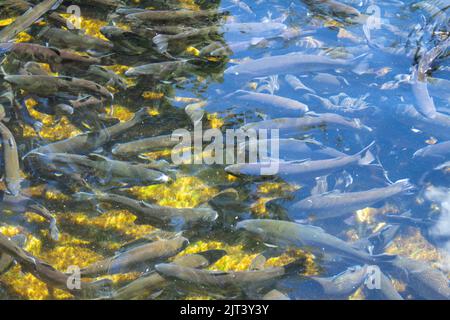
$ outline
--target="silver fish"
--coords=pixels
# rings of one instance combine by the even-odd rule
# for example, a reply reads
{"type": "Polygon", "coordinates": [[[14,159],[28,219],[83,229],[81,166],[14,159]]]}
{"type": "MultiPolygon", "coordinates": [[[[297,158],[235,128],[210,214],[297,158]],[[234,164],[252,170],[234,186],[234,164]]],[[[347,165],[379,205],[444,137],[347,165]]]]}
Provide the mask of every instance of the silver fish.
{"type": "Polygon", "coordinates": [[[414,158],[419,157],[429,158],[427,157],[435,158],[441,158],[445,160],[450,154],[450,141],[446,141],[437,144],[431,145],[429,145],[416,151],[413,156],[414,158]]]}
{"type": "Polygon", "coordinates": [[[326,219],[341,216],[366,207],[393,196],[401,194],[414,189],[414,187],[407,178],[396,182],[386,187],[373,189],[365,191],[344,193],[336,192],[332,192],[311,196],[296,203],[291,206],[291,209],[295,217],[312,217],[315,219],[326,219]]]}

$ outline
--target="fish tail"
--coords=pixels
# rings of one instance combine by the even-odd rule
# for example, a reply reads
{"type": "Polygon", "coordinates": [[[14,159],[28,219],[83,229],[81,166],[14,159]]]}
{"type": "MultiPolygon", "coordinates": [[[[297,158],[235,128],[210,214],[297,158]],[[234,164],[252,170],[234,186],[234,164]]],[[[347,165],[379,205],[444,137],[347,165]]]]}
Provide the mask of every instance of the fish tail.
{"type": "Polygon", "coordinates": [[[409,191],[415,190],[416,188],[416,186],[411,183],[409,179],[400,179],[393,183],[392,186],[396,186],[400,187],[402,192],[405,193],[406,193],[409,191]]]}
{"type": "Polygon", "coordinates": [[[370,152],[370,148],[375,144],[375,141],[372,142],[372,143],[359,152],[356,156],[359,157],[358,164],[363,166],[371,164],[375,159],[374,155],[370,152]]]}
{"type": "Polygon", "coordinates": [[[361,75],[367,72],[369,68],[368,60],[373,57],[372,56],[372,55],[365,53],[351,60],[351,64],[354,65],[353,69],[351,70],[355,73],[359,75],[361,75]]]}
{"type": "Polygon", "coordinates": [[[169,37],[167,35],[159,34],[152,39],[153,43],[157,46],[158,51],[162,53],[163,52],[167,52],[168,48],[169,37]]]}

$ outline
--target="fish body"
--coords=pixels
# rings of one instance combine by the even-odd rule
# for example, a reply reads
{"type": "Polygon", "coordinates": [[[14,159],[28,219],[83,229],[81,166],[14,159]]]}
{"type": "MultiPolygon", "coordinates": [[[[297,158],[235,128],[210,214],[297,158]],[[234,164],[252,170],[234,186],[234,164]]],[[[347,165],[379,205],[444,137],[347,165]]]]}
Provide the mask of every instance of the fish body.
{"type": "Polygon", "coordinates": [[[324,193],[326,194],[313,195],[296,203],[291,206],[291,209],[296,217],[301,216],[306,217],[304,216],[314,217],[314,219],[325,219],[338,217],[369,206],[373,204],[394,196],[404,193],[413,189],[414,187],[407,178],[403,180],[400,180],[386,187],[373,189],[365,191],[344,193],[334,192],[324,193]]]}
{"type": "Polygon", "coordinates": [[[161,226],[162,228],[173,227],[180,228],[190,224],[199,223],[206,223],[215,221],[218,216],[217,212],[211,208],[207,207],[189,208],[177,208],[165,207],[136,200],[121,195],[104,193],[88,194],[79,193],[74,196],[79,200],[88,200],[97,199],[97,200],[120,205],[130,209],[136,214],[138,223],[151,224],[155,224],[161,226]]]}
{"type": "Polygon", "coordinates": [[[444,142],[438,143],[433,145],[429,145],[416,151],[414,154],[414,158],[420,157],[427,158],[443,158],[445,161],[450,154],[450,141],[446,141],[444,142]]]}
{"type": "MultiPolygon", "coordinates": [[[[327,233],[321,228],[310,225],[278,220],[262,219],[250,219],[239,222],[236,226],[237,229],[242,229],[247,231],[261,239],[267,243],[279,246],[283,248],[291,247],[304,248],[310,248],[324,254],[335,254],[355,262],[372,263],[378,259],[378,256],[373,256],[361,250],[356,249],[346,242],[332,235],[327,233]]],[[[385,257],[389,259],[392,257],[385,257]]]]}
{"type": "Polygon", "coordinates": [[[174,256],[188,245],[189,241],[183,237],[179,236],[172,239],[164,239],[152,242],[132,248],[123,252],[120,252],[114,256],[94,263],[80,270],[82,277],[94,277],[105,274],[113,274],[122,273],[131,270],[141,264],[148,264],[152,262],[159,261],[174,256]]]}
{"type": "Polygon", "coordinates": [[[291,53],[286,55],[266,57],[241,63],[241,64],[228,68],[225,72],[225,74],[238,76],[241,78],[249,78],[269,76],[277,74],[279,75],[292,73],[292,70],[297,70],[301,73],[320,72],[320,71],[333,70],[339,68],[356,68],[358,64],[363,57],[358,57],[354,59],[333,59],[325,56],[309,55],[301,53],[291,53]]]}
{"type": "Polygon", "coordinates": [[[4,159],[5,179],[7,189],[13,196],[17,196],[20,192],[22,179],[21,175],[19,159],[17,145],[13,135],[9,129],[0,121],[0,134],[2,138],[2,146],[4,159]]]}
{"type": "Polygon", "coordinates": [[[175,146],[179,143],[178,139],[172,140],[172,135],[160,135],[162,136],[151,137],[129,142],[121,143],[114,145],[112,149],[112,153],[117,156],[125,156],[134,155],[142,153],[160,149],[171,148],[175,146]]]}

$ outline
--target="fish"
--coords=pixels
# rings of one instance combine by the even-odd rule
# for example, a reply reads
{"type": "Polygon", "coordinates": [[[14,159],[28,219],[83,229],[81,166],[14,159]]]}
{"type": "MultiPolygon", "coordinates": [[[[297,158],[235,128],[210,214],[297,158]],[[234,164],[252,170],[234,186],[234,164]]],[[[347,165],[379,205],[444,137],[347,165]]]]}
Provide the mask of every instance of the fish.
{"type": "Polygon", "coordinates": [[[284,291],[288,292],[293,298],[298,299],[312,298],[316,300],[322,300],[326,299],[341,300],[346,299],[362,286],[368,278],[368,265],[357,265],[346,268],[347,269],[340,273],[329,277],[319,276],[304,276],[293,279],[287,279],[276,286],[284,291]]]}
{"type": "Polygon", "coordinates": [[[336,16],[353,17],[358,17],[362,14],[358,10],[344,3],[338,1],[332,0],[301,0],[309,6],[315,10],[318,10],[323,12],[329,14],[336,16]]]}
{"type": "Polygon", "coordinates": [[[438,143],[433,145],[429,145],[416,151],[413,155],[413,158],[442,158],[444,161],[450,154],[450,141],[446,141],[444,142],[438,143]]]}
{"type": "Polygon", "coordinates": [[[446,275],[442,272],[432,267],[426,262],[412,259],[400,256],[396,256],[396,258],[388,262],[383,262],[381,268],[398,279],[408,284],[408,286],[412,288],[421,298],[429,300],[446,300],[450,299],[450,292],[449,281],[446,275]]]}
{"type": "MultiPolygon", "coordinates": [[[[14,258],[7,254],[0,252],[0,275],[6,273],[14,264],[14,258]]],[[[18,246],[23,247],[26,241],[26,237],[22,234],[18,234],[18,235],[11,237],[11,240],[18,245],[18,246]]]]}
{"type": "Polygon", "coordinates": [[[44,0],[38,4],[33,7],[28,9],[23,15],[19,17],[12,23],[0,31],[0,42],[7,42],[13,39],[15,36],[29,27],[38,20],[49,11],[57,9],[64,0],[44,0]]]}
{"type": "Polygon", "coordinates": [[[376,203],[397,195],[403,194],[416,188],[408,179],[401,179],[385,187],[369,189],[365,191],[341,193],[336,191],[329,192],[324,194],[313,195],[295,203],[289,208],[296,218],[301,217],[310,217],[318,220],[323,219],[335,218],[369,206],[376,203]]]}
{"type": "Polygon", "coordinates": [[[181,236],[177,236],[171,239],[162,239],[145,244],[136,246],[118,253],[112,257],[107,258],[96,262],[80,270],[82,277],[95,277],[106,274],[114,274],[126,272],[135,268],[143,264],[148,266],[152,263],[166,259],[175,255],[186,247],[189,243],[188,239],[181,236]]]}
{"type": "Polygon", "coordinates": [[[382,300],[404,300],[403,298],[398,292],[395,288],[391,280],[385,273],[380,270],[379,271],[378,275],[374,275],[380,277],[379,279],[379,283],[380,287],[378,288],[371,288],[370,290],[366,290],[364,291],[367,295],[369,297],[375,296],[377,299],[382,300]]]}
{"type": "Polygon", "coordinates": [[[100,130],[81,134],[70,138],[45,145],[34,149],[28,152],[23,158],[25,158],[31,154],[59,153],[88,154],[92,152],[108,142],[114,139],[134,126],[139,124],[148,117],[148,108],[142,108],[134,114],[133,118],[125,122],[121,122],[110,127],[100,130]]]}
{"type": "Polygon", "coordinates": [[[425,117],[421,114],[411,105],[399,105],[395,107],[395,111],[396,119],[400,122],[408,126],[413,126],[427,133],[431,134],[436,137],[448,140],[450,137],[450,116],[439,112],[436,112],[433,118],[425,117]]]}
{"type": "Polygon", "coordinates": [[[418,75],[419,71],[415,67],[412,75],[412,79],[411,83],[413,94],[416,100],[416,110],[420,112],[424,116],[431,119],[435,117],[437,111],[433,100],[430,96],[427,87],[426,77],[422,75],[422,76],[418,75]]]}
{"type": "Polygon", "coordinates": [[[324,113],[320,114],[309,112],[302,117],[288,118],[280,118],[267,120],[245,124],[240,129],[244,131],[252,130],[271,129],[277,129],[288,132],[292,135],[292,131],[305,131],[315,127],[331,125],[335,125],[351,129],[372,131],[373,130],[363,124],[360,119],[355,118],[351,119],[332,113],[324,113]]]}
{"type": "Polygon", "coordinates": [[[210,207],[206,206],[194,208],[177,208],[167,207],[136,200],[128,197],[116,194],[97,192],[94,194],[80,192],[73,195],[77,201],[89,201],[96,200],[109,203],[113,203],[131,209],[132,211],[137,217],[136,223],[149,224],[154,224],[164,229],[168,227],[182,228],[196,223],[210,223],[215,221],[218,217],[218,213],[210,207]]]}
{"type": "Polygon", "coordinates": [[[273,289],[265,294],[262,298],[262,300],[291,300],[288,295],[285,294],[279,291],[280,290],[273,289]]]}
{"type": "MultiPolygon", "coordinates": [[[[354,155],[322,160],[307,160],[296,162],[277,162],[278,170],[274,175],[291,177],[295,176],[302,179],[310,179],[328,175],[335,172],[354,165],[365,166],[370,165],[375,160],[374,156],[370,153],[369,149],[373,146],[375,142],[373,142],[361,151],[354,155]]],[[[249,163],[229,165],[224,170],[229,173],[237,176],[242,175],[258,176],[261,175],[261,168],[267,166],[267,163],[262,162],[258,163],[249,163]]]]}
{"type": "Polygon", "coordinates": [[[59,232],[56,219],[54,215],[49,212],[49,210],[34,200],[25,196],[21,195],[20,193],[14,196],[6,193],[0,193],[0,209],[5,210],[9,210],[15,213],[19,213],[32,212],[38,215],[47,220],[49,224],[50,236],[56,242],[59,238],[59,232]]]}
{"type": "Polygon", "coordinates": [[[57,288],[71,293],[77,297],[84,298],[92,298],[100,296],[111,290],[111,280],[104,280],[93,282],[80,281],[80,289],[73,288],[73,289],[68,286],[71,280],[69,275],[59,271],[39,258],[32,255],[23,249],[12,240],[0,233],[0,252],[1,252],[10,256],[19,264],[24,272],[29,272],[42,281],[54,288],[57,288]]]}
{"type": "Polygon", "coordinates": [[[189,70],[189,66],[187,62],[189,60],[178,60],[176,61],[169,61],[147,64],[146,64],[128,69],[125,73],[126,77],[152,76],[155,78],[164,78],[171,74],[176,73],[183,69],[189,70]]]}
{"type": "Polygon", "coordinates": [[[136,12],[125,15],[126,20],[146,22],[157,23],[164,21],[172,23],[179,23],[187,20],[204,21],[203,19],[215,18],[227,14],[227,12],[221,12],[217,10],[212,9],[210,10],[147,10],[139,10],[136,12]]]}
{"type": "Polygon", "coordinates": [[[378,260],[391,260],[396,256],[384,255],[379,255],[373,256],[364,251],[356,249],[346,242],[326,232],[321,227],[287,221],[264,219],[248,219],[236,223],[236,230],[244,230],[257,237],[268,244],[277,246],[283,248],[294,247],[304,249],[311,249],[322,254],[329,254],[341,256],[345,259],[359,263],[365,263],[376,264],[378,260]]]}
{"type": "Polygon", "coordinates": [[[244,151],[255,150],[261,145],[273,146],[276,142],[278,145],[278,158],[286,161],[303,159],[320,160],[334,158],[347,157],[348,155],[333,148],[325,146],[317,140],[309,139],[300,140],[291,138],[281,138],[279,139],[258,139],[258,141],[246,141],[239,144],[237,148],[239,152],[243,153],[244,151]]]}
{"type": "Polygon", "coordinates": [[[21,189],[22,176],[21,175],[19,159],[16,141],[13,135],[9,129],[0,121],[0,133],[2,140],[2,145],[4,162],[5,178],[6,186],[8,191],[11,195],[16,196],[20,193],[21,189]]]}
{"type": "Polygon", "coordinates": [[[35,156],[43,166],[50,164],[73,168],[75,171],[86,169],[93,170],[96,174],[96,176],[101,177],[105,183],[112,182],[117,182],[129,184],[132,183],[136,185],[144,185],[164,183],[168,182],[170,179],[165,173],[148,168],[145,164],[127,162],[114,160],[108,158],[97,154],[81,155],[62,153],[34,153],[29,156],[35,156]]]}
{"type": "Polygon", "coordinates": [[[352,59],[335,59],[324,56],[309,55],[298,52],[283,55],[267,57],[244,62],[238,65],[230,67],[225,70],[225,75],[234,75],[239,77],[239,79],[244,79],[274,75],[276,74],[283,75],[292,73],[292,70],[298,70],[302,74],[306,73],[317,72],[342,68],[350,69],[358,73],[362,73],[366,66],[367,55],[365,54],[352,59]]]}
{"type": "Polygon", "coordinates": [[[299,90],[304,90],[309,92],[315,94],[315,92],[314,90],[307,87],[301,82],[299,78],[291,74],[287,74],[285,77],[286,82],[296,91],[299,90]]]}
{"type": "Polygon", "coordinates": [[[113,94],[106,88],[94,82],[87,80],[78,78],[62,76],[15,75],[6,75],[4,80],[13,85],[28,92],[28,93],[46,97],[54,95],[58,95],[62,92],[78,95],[84,93],[105,99],[111,102],[114,98],[113,94]]]}
{"type": "MultiPolygon", "coordinates": [[[[113,292],[112,299],[118,300],[131,299],[148,296],[152,292],[161,290],[171,283],[153,270],[148,273],[131,282],[125,286],[120,288],[113,292]]],[[[172,263],[179,265],[192,268],[206,268],[227,254],[224,250],[210,250],[207,251],[179,256],[174,259],[172,263]]]]}
{"type": "Polygon", "coordinates": [[[52,46],[59,48],[65,48],[80,51],[89,51],[106,53],[111,52],[114,48],[113,43],[99,38],[87,35],[81,34],[76,33],[70,30],[65,30],[57,28],[44,27],[37,37],[44,39],[52,46]]]}
{"type": "Polygon", "coordinates": [[[128,142],[115,144],[112,148],[112,153],[116,156],[128,156],[135,155],[155,150],[170,148],[174,147],[179,143],[179,139],[172,139],[172,135],[162,135],[128,142]]]}
{"type": "Polygon", "coordinates": [[[126,89],[128,85],[127,86],[126,80],[114,72],[105,68],[101,66],[92,64],[91,66],[90,64],[88,71],[89,75],[92,75],[100,78],[106,81],[106,85],[111,85],[117,87],[121,89],[126,89]]]}
{"type": "Polygon", "coordinates": [[[203,288],[214,289],[221,291],[225,291],[244,290],[248,287],[253,287],[263,285],[274,280],[293,273],[300,273],[304,271],[304,259],[299,259],[298,261],[282,267],[276,267],[266,268],[262,270],[238,271],[230,271],[226,272],[220,271],[213,271],[193,268],[182,266],[172,263],[162,263],[155,265],[155,270],[165,278],[183,282],[189,285],[198,286],[203,288]]]}
{"type": "MultiPolygon", "coordinates": [[[[231,98],[242,101],[250,103],[255,103],[258,108],[262,105],[267,105],[273,107],[273,112],[279,111],[284,113],[287,112],[293,112],[299,115],[301,115],[309,111],[308,106],[296,100],[276,95],[245,91],[243,90],[239,90],[235,92],[226,96],[225,99],[229,100],[231,98]]],[[[268,113],[272,113],[271,109],[268,113]]]]}

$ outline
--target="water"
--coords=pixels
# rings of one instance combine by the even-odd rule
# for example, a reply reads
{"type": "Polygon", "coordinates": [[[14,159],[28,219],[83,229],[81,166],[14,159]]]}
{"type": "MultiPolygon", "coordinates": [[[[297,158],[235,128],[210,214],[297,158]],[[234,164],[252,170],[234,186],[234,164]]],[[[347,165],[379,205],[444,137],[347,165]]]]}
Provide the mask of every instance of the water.
{"type": "MultiPolygon", "coordinates": [[[[420,148],[448,140],[449,101],[448,96],[448,49],[433,65],[428,75],[441,81],[428,80],[428,89],[438,110],[447,122],[446,127],[435,127],[436,119],[422,126],[395,112],[409,105],[418,106],[407,78],[424,53],[439,45],[448,35],[448,19],[443,11],[432,11],[449,5],[443,1],[386,1],[376,2],[344,1],[348,5],[368,15],[373,12],[375,20],[351,21],[351,17],[320,10],[301,1],[218,1],[214,2],[176,1],[162,4],[146,1],[129,1],[128,5],[134,8],[228,10],[228,23],[262,22],[285,25],[289,32],[272,31],[212,33],[169,43],[169,53],[174,57],[188,60],[178,70],[157,76],[126,77],[123,73],[131,67],[169,59],[148,46],[149,38],[133,38],[129,35],[112,41],[117,46],[132,43],[137,52],[117,51],[106,59],[108,67],[126,80],[127,88],[120,88],[86,72],[87,68],[63,67],[58,74],[89,79],[104,85],[114,93],[113,110],[101,119],[88,112],[59,117],[33,111],[36,103],[24,92],[17,92],[17,101],[26,101],[33,117],[44,124],[40,136],[19,118],[13,117],[6,125],[13,132],[21,157],[34,148],[81,133],[110,126],[119,120],[126,121],[142,107],[149,107],[150,115],[145,121],[94,151],[110,159],[147,163],[160,160],[172,162],[170,148],[136,155],[119,157],[112,154],[112,147],[118,143],[167,134],[179,129],[194,130],[193,121],[202,124],[204,129],[236,129],[247,123],[278,118],[302,116],[301,112],[239,100],[232,94],[239,90],[271,94],[296,100],[305,104],[314,113],[335,113],[351,119],[356,118],[371,130],[359,130],[325,125],[309,130],[282,131],[281,138],[312,139],[346,154],[355,154],[375,140],[372,150],[375,159],[372,166],[347,167],[327,175],[328,191],[355,192],[382,187],[401,179],[409,179],[415,189],[332,219],[302,221],[319,227],[349,243],[370,236],[386,225],[385,214],[399,214],[410,210],[413,218],[434,220],[431,227],[421,228],[404,224],[385,252],[422,261],[448,276],[448,226],[444,219],[448,213],[449,185],[448,169],[434,170],[436,166],[448,161],[448,153],[442,157],[413,158],[413,154],[420,148]],[[246,78],[242,75],[224,74],[227,68],[256,59],[298,53],[339,59],[359,59],[356,65],[311,73],[298,68],[269,77],[246,78]],[[294,90],[285,79],[287,73],[294,75],[310,90],[294,90]],[[207,55],[201,50],[215,42],[221,54],[207,55]],[[334,102],[336,108],[329,110],[311,93],[334,102]],[[187,114],[184,109],[190,104],[196,112],[187,114]]],[[[175,180],[167,184],[146,185],[113,183],[108,176],[88,169],[81,177],[88,183],[81,185],[68,176],[68,172],[77,173],[79,169],[70,167],[62,175],[45,169],[45,165],[20,161],[23,174],[22,194],[39,203],[56,216],[61,235],[57,242],[49,237],[48,222],[30,213],[20,214],[12,207],[1,216],[1,232],[8,236],[27,235],[24,249],[63,272],[70,266],[82,268],[103,258],[113,256],[121,246],[155,231],[155,225],[139,223],[131,210],[106,202],[74,202],[74,193],[103,191],[122,195],[160,205],[180,208],[196,207],[209,202],[222,190],[235,189],[226,201],[220,197],[213,205],[220,215],[214,223],[197,225],[182,232],[190,243],[178,256],[213,249],[223,249],[227,254],[210,266],[209,270],[238,271],[249,270],[255,258],[264,252],[268,257],[265,267],[284,265],[302,257],[307,257],[305,275],[330,276],[339,274],[356,263],[331,263],[307,247],[273,250],[260,240],[234,228],[237,221],[254,218],[297,220],[299,213],[291,208],[292,204],[311,195],[316,180],[282,174],[275,177],[236,177],[226,173],[224,164],[173,165],[165,172],[175,180]]],[[[74,297],[63,290],[55,290],[29,273],[21,273],[19,265],[0,275],[0,297],[7,299],[68,299],[74,297]]],[[[315,284],[300,292],[306,278],[293,276],[254,290],[239,291],[238,297],[259,298],[275,287],[294,299],[337,298],[317,295],[315,284]]],[[[160,295],[151,295],[161,290],[144,290],[135,294],[141,298],[172,299],[228,298],[227,292],[202,286],[194,288],[177,284],[165,287],[160,295]]],[[[130,23],[113,16],[114,8],[81,6],[81,26],[91,35],[105,39],[98,29],[114,19],[121,28],[129,28],[130,23]]],[[[426,299],[406,279],[399,279],[392,273],[392,283],[404,299],[426,299]]],[[[125,273],[105,276],[114,282],[113,293],[140,276],[147,265],[125,273]]],[[[373,299],[381,297],[363,284],[340,298],[373,299]]],[[[36,25],[20,35],[15,40],[45,44],[37,35],[43,26],[36,25]]],[[[219,26],[225,19],[203,19],[188,23],[193,28],[219,26]]],[[[298,160],[294,151],[281,149],[280,157],[285,160],[298,160]]],[[[18,70],[6,60],[4,67],[7,74],[18,70]]],[[[21,11],[4,12],[1,19],[17,16],[21,11]]],[[[2,102],[8,114],[13,110],[6,102],[2,102]]],[[[9,91],[3,80],[1,92],[9,91]]],[[[173,261],[171,257],[158,262],[173,261]]]]}

